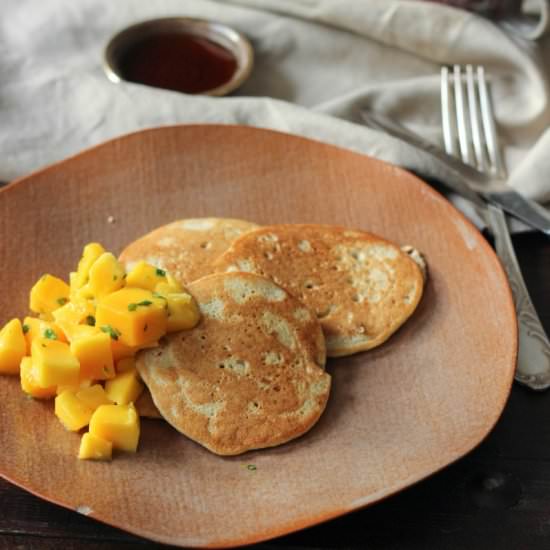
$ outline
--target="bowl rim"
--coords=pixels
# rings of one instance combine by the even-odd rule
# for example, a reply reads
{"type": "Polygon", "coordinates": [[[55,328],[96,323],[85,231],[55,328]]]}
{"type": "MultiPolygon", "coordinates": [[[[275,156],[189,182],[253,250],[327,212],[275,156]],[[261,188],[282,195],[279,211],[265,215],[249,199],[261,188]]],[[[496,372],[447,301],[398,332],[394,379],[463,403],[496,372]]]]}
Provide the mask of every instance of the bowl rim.
{"type": "MultiPolygon", "coordinates": [[[[179,32],[183,35],[201,37],[211,41],[229,51],[236,60],[237,66],[231,78],[219,86],[193,95],[222,96],[228,94],[241,86],[250,75],[254,65],[254,52],[251,42],[244,34],[225,24],[218,21],[184,16],[172,16],[143,20],[132,24],[120,29],[109,38],[103,50],[103,59],[102,64],[103,70],[109,80],[116,84],[127,83],[131,82],[121,76],[117,63],[120,52],[145,36],[159,35],[168,31],[179,32]]],[[[133,84],[149,85],[135,82],[133,84]]]]}

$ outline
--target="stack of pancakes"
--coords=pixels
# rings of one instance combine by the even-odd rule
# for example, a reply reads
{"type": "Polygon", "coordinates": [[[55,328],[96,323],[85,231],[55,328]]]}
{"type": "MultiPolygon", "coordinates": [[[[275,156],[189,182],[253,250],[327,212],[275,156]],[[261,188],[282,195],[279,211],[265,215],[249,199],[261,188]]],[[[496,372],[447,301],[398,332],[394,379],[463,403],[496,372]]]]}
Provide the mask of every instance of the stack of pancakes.
{"type": "Polygon", "coordinates": [[[326,358],[349,355],[378,346],[386,340],[412,315],[422,296],[425,270],[421,256],[409,247],[405,249],[367,232],[326,225],[287,224],[260,227],[253,223],[234,219],[203,218],[181,220],[157,229],[128,246],[119,257],[129,270],[136,261],[144,260],[173,274],[198,301],[203,318],[195,329],[169,335],[155,348],[141,352],[137,359],[137,367],[150,392],[143,395],[137,405],[142,415],[163,418],[181,432],[215,453],[222,455],[234,455],[250,450],[278,445],[303,434],[313,426],[323,412],[330,392],[331,378],[324,368],[326,358]]]}

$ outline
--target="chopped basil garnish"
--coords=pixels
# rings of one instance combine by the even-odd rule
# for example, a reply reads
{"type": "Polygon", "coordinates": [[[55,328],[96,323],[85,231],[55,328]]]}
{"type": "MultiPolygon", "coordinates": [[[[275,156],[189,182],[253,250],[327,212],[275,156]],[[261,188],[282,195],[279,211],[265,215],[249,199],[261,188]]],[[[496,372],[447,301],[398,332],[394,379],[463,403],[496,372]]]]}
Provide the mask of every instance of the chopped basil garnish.
{"type": "Polygon", "coordinates": [[[101,331],[102,331],[110,335],[111,338],[116,341],[119,337],[121,333],[110,325],[104,325],[100,327],[101,331]]]}
{"type": "Polygon", "coordinates": [[[152,302],[148,300],[144,300],[138,303],[132,303],[128,304],[128,310],[131,311],[136,311],[138,307],[146,307],[152,305],[152,302]]]}
{"type": "Polygon", "coordinates": [[[95,317],[91,315],[89,315],[86,317],[86,321],[87,325],[94,326],[95,326],[95,317]]]}
{"type": "Polygon", "coordinates": [[[160,277],[165,277],[166,275],[166,271],[162,269],[158,268],[156,270],[156,275],[160,277]]]}
{"type": "Polygon", "coordinates": [[[44,337],[51,340],[57,340],[57,336],[55,332],[50,328],[48,328],[44,330],[44,337]]]}
{"type": "Polygon", "coordinates": [[[23,334],[26,334],[30,329],[29,325],[25,324],[23,324],[22,327],[23,334]]]}
{"type": "Polygon", "coordinates": [[[153,296],[156,298],[160,298],[161,299],[166,300],[166,297],[161,294],[157,292],[153,292],[153,296]]]}
{"type": "Polygon", "coordinates": [[[57,299],[57,303],[61,306],[65,305],[69,300],[65,297],[61,297],[57,299]]]}
{"type": "Polygon", "coordinates": [[[256,471],[257,469],[257,467],[253,464],[249,464],[246,466],[249,471],[256,471]]]}

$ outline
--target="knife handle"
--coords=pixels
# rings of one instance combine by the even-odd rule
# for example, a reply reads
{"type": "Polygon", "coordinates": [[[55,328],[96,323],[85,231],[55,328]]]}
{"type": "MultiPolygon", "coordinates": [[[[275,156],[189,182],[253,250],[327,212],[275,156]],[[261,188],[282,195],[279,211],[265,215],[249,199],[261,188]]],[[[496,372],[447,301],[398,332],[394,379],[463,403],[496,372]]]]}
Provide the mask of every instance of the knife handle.
{"type": "Polygon", "coordinates": [[[532,201],[523,197],[517,192],[512,190],[508,191],[502,191],[494,192],[488,191],[482,193],[485,198],[491,202],[498,205],[504,211],[536,229],[550,236],[550,214],[542,207],[532,201]]]}
{"type": "Polygon", "coordinates": [[[550,344],[540,320],[531,300],[523,279],[519,265],[517,261],[506,220],[505,215],[499,207],[489,205],[485,210],[487,223],[494,236],[496,252],[507,274],[514,299],[518,321],[518,358],[515,378],[518,382],[535,390],[543,390],[550,387],[550,344]]]}
{"type": "Polygon", "coordinates": [[[445,183],[456,192],[479,206],[483,199],[499,206],[505,211],[530,226],[550,236],[550,213],[533,201],[523,197],[499,178],[495,178],[483,173],[444,151],[439,147],[397,122],[384,115],[363,108],[359,113],[363,120],[369,127],[380,130],[430,155],[451,170],[458,178],[448,178],[445,183]]]}

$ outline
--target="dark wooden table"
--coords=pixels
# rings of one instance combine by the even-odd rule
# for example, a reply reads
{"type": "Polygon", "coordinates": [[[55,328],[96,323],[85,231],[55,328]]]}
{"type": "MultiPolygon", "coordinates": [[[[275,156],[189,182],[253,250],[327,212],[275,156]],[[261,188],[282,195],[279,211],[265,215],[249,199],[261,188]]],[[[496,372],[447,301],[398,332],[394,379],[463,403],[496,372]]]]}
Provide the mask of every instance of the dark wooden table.
{"type": "MultiPolygon", "coordinates": [[[[308,549],[312,548],[403,549],[550,549],[550,393],[535,393],[515,384],[508,403],[498,424],[486,440],[466,457],[430,478],[383,502],[319,526],[255,546],[262,549],[308,549]]],[[[110,548],[159,548],[163,547],[132,536],[70,511],[45,502],[0,479],[0,549],[28,548],[32,549],[103,550],[110,548]]],[[[538,234],[525,234],[515,237],[519,259],[532,296],[546,330],[550,334],[550,239],[538,234]]]]}

